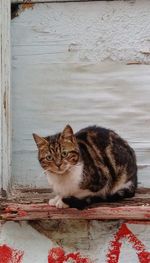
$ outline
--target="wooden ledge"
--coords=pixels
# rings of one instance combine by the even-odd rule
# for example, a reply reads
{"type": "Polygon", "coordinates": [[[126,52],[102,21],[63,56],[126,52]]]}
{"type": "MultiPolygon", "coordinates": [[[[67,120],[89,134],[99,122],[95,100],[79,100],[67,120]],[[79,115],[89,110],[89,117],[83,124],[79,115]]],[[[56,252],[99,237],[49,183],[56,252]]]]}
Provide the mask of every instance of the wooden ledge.
{"type": "Polygon", "coordinates": [[[56,219],[94,219],[107,220],[116,219],[139,220],[150,220],[150,189],[144,188],[139,188],[134,198],[124,200],[118,203],[100,203],[93,207],[82,210],[82,211],[75,209],[68,208],[64,209],[58,209],[54,207],[50,207],[47,203],[48,197],[52,194],[43,192],[44,191],[34,193],[26,191],[20,193],[20,197],[18,196],[15,197],[14,195],[6,200],[7,199],[1,199],[0,210],[0,220],[12,221],[33,220],[56,219]]]}

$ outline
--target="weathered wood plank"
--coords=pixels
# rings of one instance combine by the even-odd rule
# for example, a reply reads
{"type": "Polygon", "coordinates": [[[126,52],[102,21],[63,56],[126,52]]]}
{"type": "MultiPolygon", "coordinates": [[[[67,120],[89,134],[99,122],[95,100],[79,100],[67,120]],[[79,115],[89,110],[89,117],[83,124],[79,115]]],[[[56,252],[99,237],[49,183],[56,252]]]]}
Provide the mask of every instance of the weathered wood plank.
{"type": "Polygon", "coordinates": [[[84,211],[80,211],[76,209],[66,208],[68,209],[59,209],[51,207],[50,206],[45,204],[41,205],[42,204],[32,205],[31,204],[25,205],[13,205],[9,204],[11,205],[6,206],[5,212],[0,213],[0,220],[11,221],[33,220],[56,219],[100,219],[102,220],[107,219],[109,220],[114,219],[143,220],[150,220],[150,206],[148,205],[144,206],[139,206],[139,207],[132,205],[115,207],[107,206],[101,206],[94,208],[85,209],[84,211]]]}
{"type": "Polygon", "coordinates": [[[10,147],[11,143],[11,139],[10,116],[10,1],[8,0],[1,0],[0,3],[0,191],[2,195],[5,195],[10,181],[10,165],[11,161],[10,154],[11,150],[10,147]]]}
{"type": "MultiPolygon", "coordinates": [[[[80,211],[76,209],[69,209],[71,208],[63,209],[58,209],[54,207],[50,207],[47,202],[39,203],[37,196],[27,194],[29,195],[24,200],[19,197],[17,202],[17,199],[10,198],[7,202],[6,200],[1,200],[0,209],[0,220],[6,220],[15,221],[22,220],[55,219],[102,219],[100,220],[107,219],[115,219],[146,220],[150,220],[150,189],[138,189],[136,194],[134,198],[124,200],[118,203],[104,203],[98,204],[94,207],[88,208],[84,210],[80,211]],[[29,201],[32,203],[27,203],[29,201]]],[[[40,198],[40,202],[45,199],[45,194],[43,199],[41,194],[39,194],[40,198]]]]}

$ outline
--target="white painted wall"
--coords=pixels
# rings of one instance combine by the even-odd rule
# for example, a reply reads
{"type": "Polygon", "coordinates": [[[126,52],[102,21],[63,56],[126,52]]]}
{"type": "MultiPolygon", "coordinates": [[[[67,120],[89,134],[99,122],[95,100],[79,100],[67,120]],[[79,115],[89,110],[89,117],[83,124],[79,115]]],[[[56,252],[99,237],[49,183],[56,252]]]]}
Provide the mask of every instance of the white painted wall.
{"type": "Polygon", "coordinates": [[[13,51],[12,55],[17,57],[16,64],[25,63],[29,64],[29,57],[32,57],[32,64],[69,63],[83,63],[90,62],[94,63],[102,61],[122,61],[123,63],[137,61],[144,63],[150,63],[150,46],[149,27],[150,19],[149,14],[150,4],[149,0],[137,1],[98,1],[66,3],[50,3],[36,4],[31,8],[20,12],[19,16],[12,21],[12,39],[13,51]]]}
{"type": "Polygon", "coordinates": [[[36,4],[31,8],[19,12],[19,16],[12,20],[11,26],[12,44],[12,61],[13,133],[13,146],[12,165],[13,183],[18,185],[47,186],[47,182],[42,173],[36,159],[36,147],[32,139],[33,131],[42,135],[51,134],[61,130],[69,122],[75,130],[90,124],[96,124],[114,129],[129,141],[136,151],[139,167],[139,180],[145,187],[149,184],[147,177],[150,171],[149,155],[150,151],[150,105],[149,101],[150,93],[149,85],[150,81],[150,65],[125,65],[130,62],[137,62],[144,64],[150,62],[149,50],[150,46],[149,31],[150,18],[149,14],[150,2],[145,0],[132,2],[128,1],[116,1],[108,2],[104,1],[94,2],[36,4]]]}

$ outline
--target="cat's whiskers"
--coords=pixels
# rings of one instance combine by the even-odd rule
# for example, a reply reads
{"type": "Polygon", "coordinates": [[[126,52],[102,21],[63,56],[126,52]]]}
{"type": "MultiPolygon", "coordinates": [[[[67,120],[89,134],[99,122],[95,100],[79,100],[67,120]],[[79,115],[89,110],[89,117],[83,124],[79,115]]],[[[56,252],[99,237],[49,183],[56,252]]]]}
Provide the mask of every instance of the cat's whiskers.
{"type": "Polygon", "coordinates": [[[44,169],[43,174],[47,175],[47,172],[52,172],[48,169],[46,170],[45,171],[44,169]]]}

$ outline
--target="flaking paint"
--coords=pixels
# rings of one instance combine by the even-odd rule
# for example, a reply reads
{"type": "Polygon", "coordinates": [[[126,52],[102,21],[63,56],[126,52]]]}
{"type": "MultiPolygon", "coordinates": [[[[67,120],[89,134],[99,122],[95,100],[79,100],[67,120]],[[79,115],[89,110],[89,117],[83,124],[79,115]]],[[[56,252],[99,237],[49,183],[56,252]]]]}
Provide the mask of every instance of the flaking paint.
{"type": "Polygon", "coordinates": [[[20,251],[16,249],[14,249],[10,247],[6,244],[4,244],[0,246],[0,263],[21,263],[22,261],[24,252],[20,251]]]}
{"type": "Polygon", "coordinates": [[[75,253],[71,253],[65,254],[64,249],[60,247],[55,247],[57,248],[52,248],[49,253],[48,258],[48,263],[61,263],[70,262],[70,261],[74,263],[92,263],[91,260],[86,257],[81,256],[81,254],[79,252],[75,253]]]}
{"type": "MultiPolygon", "coordinates": [[[[49,235],[38,231],[25,222],[20,224],[11,222],[6,223],[1,226],[0,241],[0,247],[6,249],[6,257],[10,259],[12,249],[20,255],[20,251],[22,256],[19,263],[69,263],[123,263],[127,262],[136,263],[150,263],[150,224],[145,224],[145,221],[128,222],[114,221],[105,222],[94,220],[49,220],[45,221],[41,221],[41,225],[45,226],[45,229],[49,235]],[[125,246],[126,243],[129,246],[125,246]]],[[[13,263],[18,263],[18,262],[13,261],[13,263]]]]}
{"type": "Polygon", "coordinates": [[[125,223],[123,223],[115,235],[115,238],[109,243],[111,244],[107,256],[107,263],[119,263],[120,250],[121,250],[122,243],[122,239],[126,238],[136,252],[138,256],[139,260],[140,263],[149,263],[150,261],[150,252],[146,251],[146,249],[144,245],[131,231],[127,226],[125,223]]]}

